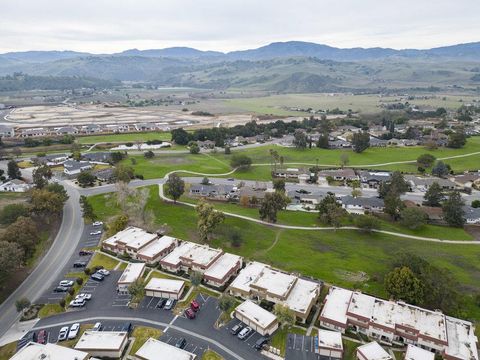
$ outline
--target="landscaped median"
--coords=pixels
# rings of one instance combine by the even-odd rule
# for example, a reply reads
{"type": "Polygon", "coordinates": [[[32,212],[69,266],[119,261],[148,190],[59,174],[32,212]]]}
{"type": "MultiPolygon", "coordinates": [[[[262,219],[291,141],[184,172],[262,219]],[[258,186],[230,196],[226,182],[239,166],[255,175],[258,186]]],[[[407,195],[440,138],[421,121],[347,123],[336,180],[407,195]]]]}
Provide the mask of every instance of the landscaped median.
{"type": "Polygon", "coordinates": [[[223,360],[223,357],[222,357],[218,354],[212,350],[206,350],[203,354],[201,360],[223,360]]]}
{"type": "Polygon", "coordinates": [[[132,356],[138,351],[149,338],[157,339],[163,334],[161,330],[155,328],[149,327],[139,326],[135,326],[133,331],[131,335],[135,340],[133,344],[129,353],[132,356]]]}

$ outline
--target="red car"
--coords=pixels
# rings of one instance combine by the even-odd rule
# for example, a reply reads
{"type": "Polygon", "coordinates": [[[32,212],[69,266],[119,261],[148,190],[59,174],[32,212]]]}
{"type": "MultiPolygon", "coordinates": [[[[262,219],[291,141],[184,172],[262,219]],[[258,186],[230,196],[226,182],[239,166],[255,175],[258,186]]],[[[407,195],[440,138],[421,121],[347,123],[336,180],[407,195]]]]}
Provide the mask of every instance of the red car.
{"type": "Polygon", "coordinates": [[[46,330],[40,330],[37,335],[37,343],[42,344],[46,344],[47,342],[47,334],[46,330]]]}
{"type": "Polygon", "coordinates": [[[195,300],[193,300],[190,305],[191,309],[196,312],[200,309],[200,307],[199,303],[195,300]]]}
{"type": "Polygon", "coordinates": [[[195,313],[191,308],[187,308],[185,311],[185,315],[190,319],[194,319],[196,317],[195,313]]]}

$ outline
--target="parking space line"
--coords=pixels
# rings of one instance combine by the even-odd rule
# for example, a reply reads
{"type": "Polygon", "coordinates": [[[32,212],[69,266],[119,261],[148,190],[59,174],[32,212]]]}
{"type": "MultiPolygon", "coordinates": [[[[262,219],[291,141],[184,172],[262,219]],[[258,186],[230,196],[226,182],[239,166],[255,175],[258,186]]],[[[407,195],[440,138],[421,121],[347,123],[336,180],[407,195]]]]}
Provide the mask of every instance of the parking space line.
{"type": "Polygon", "coordinates": [[[245,342],[247,342],[252,336],[256,334],[257,333],[253,332],[252,333],[249,337],[245,339],[245,342]]]}
{"type": "Polygon", "coordinates": [[[147,308],[149,308],[151,303],[154,299],[154,297],[152,297],[149,302],[147,306],[147,308]]]}

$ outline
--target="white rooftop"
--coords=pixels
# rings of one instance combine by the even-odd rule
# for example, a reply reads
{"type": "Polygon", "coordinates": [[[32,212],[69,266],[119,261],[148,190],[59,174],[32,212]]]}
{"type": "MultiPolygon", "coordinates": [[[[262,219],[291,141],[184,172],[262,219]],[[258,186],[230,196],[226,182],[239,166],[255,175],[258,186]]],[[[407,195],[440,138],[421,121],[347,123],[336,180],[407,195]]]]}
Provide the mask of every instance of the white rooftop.
{"type": "Polygon", "coordinates": [[[359,292],[353,292],[350,303],[348,307],[348,311],[349,313],[369,319],[372,317],[376,298],[359,292]]]}
{"type": "Polygon", "coordinates": [[[205,266],[209,265],[212,261],[222,253],[222,249],[216,249],[212,248],[207,245],[194,244],[190,249],[181,256],[182,259],[187,259],[201,266],[205,266]]]}
{"type": "Polygon", "coordinates": [[[318,331],[319,347],[324,348],[339,350],[343,350],[342,334],[339,332],[320,329],[318,331]]]}
{"type": "Polygon", "coordinates": [[[319,295],[320,291],[320,284],[315,282],[302,279],[299,277],[285,302],[285,305],[294,311],[305,314],[313,301],[319,295]]]}
{"type": "Polygon", "coordinates": [[[347,317],[346,314],[352,294],[352,291],[340,288],[332,287],[329,292],[326,298],[325,304],[322,310],[321,315],[323,317],[337,322],[346,325],[347,321],[347,317]]]}
{"type": "Polygon", "coordinates": [[[146,360],[155,360],[159,359],[178,360],[191,360],[195,359],[196,355],[188,352],[184,350],[155,339],[149,338],[135,354],[136,356],[146,360]]]}
{"type": "Polygon", "coordinates": [[[185,241],[183,241],[179,246],[175,248],[172,252],[164,257],[161,261],[172,265],[177,265],[181,262],[180,257],[182,256],[195,246],[195,244],[191,242],[185,241]]]}
{"type": "Polygon", "coordinates": [[[423,349],[416,346],[410,345],[408,345],[407,350],[405,356],[405,360],[434,360],[435,356],[435,354],[429,351],[423,349]]]}
{"type": "Polygon", "coordinates": [[[361,346],[357,348],[357,351],[361,352],[367,360],[392,360],[392,357],[375,341],[361,346]]]}
{"type": "Polygon", "coordinates": [[[145,268],[145,264],[143,263],[128,263],[127,267],[126,267],[118,281],[118,283],[120,283],[125,284],[125,283],[129,284],[134,282],[139,278],[140,278],[145,268]]]}
{"type": "Polygon", "coordinates": [[[224,253],[221,257],[216,260],[207,270],[203,275],[218,279],[223,279],[228,273],[232,268],[234,268],[241,259],[240,256],[228,253],[224,253]]]}
{"type": "Polygon", "coordinates": [[[279,297],[284,297],[288,295],[290,290],[294,285],[297,279],[297,277],[293,275],[281,272],[277,270],[267,267],[263,269],[260,275],[251,285],[259,288],[266,289],[270,293],[275,295],[279,297]]]}
{"type": "Polygon", "coordinates": [[[477,344],[478,340],[475,335],[472,323],[451,317],[446,317],[446,321],[448,340],[448,346],[445,351],[447,355],[463,359],[472,360],[478,360],[477,344]]]}
{"type": "Polygon", "coordinates": [[[184,281],[180,280],[176,280],[160,278],[152,278],[145,287],[145,290],[164,292],[175,293],[179,293],[182,289],[184,285],[184,281]]]}
{"type": "Polygon", "coordinates": [[[85,331],[75,346],[75,349],[79,349],[84,350],[88,352],[88,350],[119,350],[127,337],[127,332],[107,331],[85,331]]]}
{"type": "Polygon", "coordinates": [[[142,229],[135,227],[128,227],[109,238],[104,241],[104,243],[114,246],[118,243],[124,244],[137,250],[141,248],[157,237],[156,234],[149,233],[142,229]]]}
{"type": "Polygon", "coordinates": [[[240,271],[238,275],[231,284],[230,287],[241,290],[245,292],[250,292],[250,284],[255,281],[262,271],[267,265],[257,262],[251,262],[247,264],[245,268],[240,271]]]}
{"type": "Polygon", "coordinates": [[[174,243],[176,242],[176,239],[172,237],[168,236],[162,236],[162,237],[145,246],[145,247],[138,251],[137,255],[141,255],[149,257],[154,257],[169,247],[174,243]]]}
{"type": "Polygon", "coordinates": [[[241,304],[237,306],[236,311],[238,312],[260,327],[264,329],[269,327],[272,323],[276,321],[276,316],[273,314],[262,308],[258,305],[249,300],[246,300],[241,304]]]}
{"type": "Polygon", "coordinates": [[[81,360],[86,359],[90,355],[85,352],[72,349],[62,346],[50,343],[44,345],[36,343],[31,342],[14,355],[10,360],[63,360],[72,359],[81,360]]]}

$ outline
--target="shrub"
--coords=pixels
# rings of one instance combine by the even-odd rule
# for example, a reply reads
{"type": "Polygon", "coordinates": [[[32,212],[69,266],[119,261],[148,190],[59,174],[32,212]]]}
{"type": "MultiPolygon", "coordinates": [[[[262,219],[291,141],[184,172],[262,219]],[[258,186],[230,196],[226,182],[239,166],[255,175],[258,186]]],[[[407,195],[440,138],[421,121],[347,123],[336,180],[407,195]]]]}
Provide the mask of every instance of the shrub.
{"type": "Polygon", "coordinates": [[[65,308],[66,302],[67,301],[63,298],[59,300],[59,305],[63,308],[65,308]]]}
{"type": "Polygon", "coordinates": [[[90,268],[86,268],[85,267],[84,272],[86,275],[90,275],[91,273],[91,269],[90,268]]]}
{"type": "Polygon", "coordinates": [[[76,281],[77,284],[81,286],[83,283],[83,278],[77,278],[76,281]]]}

